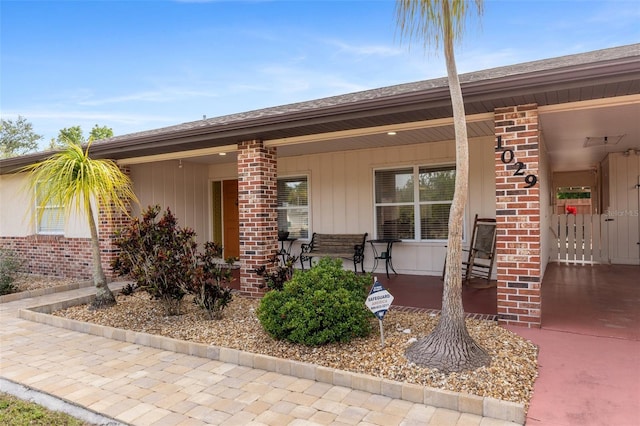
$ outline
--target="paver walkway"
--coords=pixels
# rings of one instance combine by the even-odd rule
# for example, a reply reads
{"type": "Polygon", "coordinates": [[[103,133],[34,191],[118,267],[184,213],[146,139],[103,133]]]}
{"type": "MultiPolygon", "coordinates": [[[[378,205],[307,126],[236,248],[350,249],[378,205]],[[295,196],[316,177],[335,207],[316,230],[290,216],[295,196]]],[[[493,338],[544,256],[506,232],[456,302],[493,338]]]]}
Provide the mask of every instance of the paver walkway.
{"type": "Polygon", "coordinates": [[[74,290],[0,304],[0,376],[102,414],[121,422],[136,425],[198,425],[213,424],[236,425],[406,425],[507,426],[513,423],[395,399],[348,388],[212,360],[94,336],[20,319],[17,314],[20,309],[92,294],[93,287],[74,290]]]}

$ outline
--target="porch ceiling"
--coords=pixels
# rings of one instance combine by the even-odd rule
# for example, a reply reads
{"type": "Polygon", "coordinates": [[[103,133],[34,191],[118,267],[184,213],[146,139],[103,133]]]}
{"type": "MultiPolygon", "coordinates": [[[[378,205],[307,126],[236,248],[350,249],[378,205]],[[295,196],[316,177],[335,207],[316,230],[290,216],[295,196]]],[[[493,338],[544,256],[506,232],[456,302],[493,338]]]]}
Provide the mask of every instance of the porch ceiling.
{"type": "Polygon", "coordinates": [[[564,108],[552,107],[540,107],[540,116],[543,138],[548,151],[552,170],[559,171],[585,170],[593,168],[611,152],[624,152],[630,149],[635,150],[640,156],[640,95],[617,98],[615,102],[606,103],[600,102],[579,102],[568,104],[564,108]]]}

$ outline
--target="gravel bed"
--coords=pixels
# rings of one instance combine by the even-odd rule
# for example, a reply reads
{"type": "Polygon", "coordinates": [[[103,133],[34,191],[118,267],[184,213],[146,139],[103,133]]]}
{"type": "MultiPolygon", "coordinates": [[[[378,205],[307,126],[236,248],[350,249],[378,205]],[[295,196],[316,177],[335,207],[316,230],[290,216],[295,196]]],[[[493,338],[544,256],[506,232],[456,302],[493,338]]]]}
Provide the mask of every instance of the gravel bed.
{"type": "Polygon", "coordinates": [[[29,291],[71,284],[80,283],[87,280],[78,280],[32,274],[28,274],[19,274],[13,283],[16,289],[15,293],[20,292],[29,291]]]}
{"type": "Polygon", "coordinates": [[[374,330],[370,337],[357,339],[347,344],[331,344],[319,347],[307,347],[273,339],[262,328],[255,314],[259,300],[236,295],[220,320],[208,320],[187,297],[183,302],[181,316],[165,316],[162,307],[145,293],[137,292],[130,296],[117,295],[117,306],[103,310],[91,311],[85,304],[53,313],[67,318],[131,330],[284,358],[405,382],[521,403],[528,407],[537,373],[537,346],[490,321],[466,320],[471,336],[484,347],[492,357],[492,365],[469,372],[444,374],[436,370],[422,368],[408,362],[404,355],[410,339],[427,335],[435,326],[437,317],[422,313],[410,313],[391,309],[384,318],[385,347],[381,348],[377,320],[372,318],[374,330]]]}

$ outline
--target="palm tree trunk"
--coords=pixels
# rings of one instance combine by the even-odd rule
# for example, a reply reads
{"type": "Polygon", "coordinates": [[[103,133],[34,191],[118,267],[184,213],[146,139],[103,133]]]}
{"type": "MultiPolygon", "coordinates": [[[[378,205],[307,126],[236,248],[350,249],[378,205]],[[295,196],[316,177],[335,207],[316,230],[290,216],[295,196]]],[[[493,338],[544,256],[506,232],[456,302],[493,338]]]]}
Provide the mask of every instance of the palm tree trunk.
{"type": "Polygon", "coordinates": [[[108,286],[105,274],[102,267],[100,251],[100,246],[97,229],[90,202],[87,202],[86,204],[91,237],[93,271],[93,279],[96,290],[96,296],[92,304],[92,308],[97,309],[115,305],[116,303],[116,299],[108,286]]]}
{"type": "MultiPolygon", "coordinates": [[[[449,372],[469,370],[475,369],[490,363],[490,355],[472,339],[466,327],[462,296],[462,237],[464,210],[468,196],[468,167],[469,163],[467,130],[463,98],[456,67],[453,45],[453,37],[444,36],[443,41],[450,92],[452,103],[456,144],[456,172],[455,189],[450,212],[447,249],[447,260],[445,273],[441,313],[438,323],[430,335],[418,341],[406,350],[406,356],[410,361],[423,366],[449,372]]],[[[444,19],[450,21],[449,1],[442,1],[444,19]]]]}

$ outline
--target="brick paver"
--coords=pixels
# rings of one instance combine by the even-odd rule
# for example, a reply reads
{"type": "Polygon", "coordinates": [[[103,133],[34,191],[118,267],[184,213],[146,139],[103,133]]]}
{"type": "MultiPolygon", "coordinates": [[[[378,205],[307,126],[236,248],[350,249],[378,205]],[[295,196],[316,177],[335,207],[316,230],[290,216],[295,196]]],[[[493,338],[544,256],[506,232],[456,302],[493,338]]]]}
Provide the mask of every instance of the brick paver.
{"type": "Polygon", "coordinates": [[[515,424],[387,397],[349,388],[174,352],[99,337],[20,319],[17,314],[20,309],[92,294],[93,288],[81,288],[75,290],[8,302],[0,304],[0,376],[132,425],[204,425],[208,424],[247,425],[409,425],[413,424],[448,426],[480,425],[511,426],[515,424]]]}

